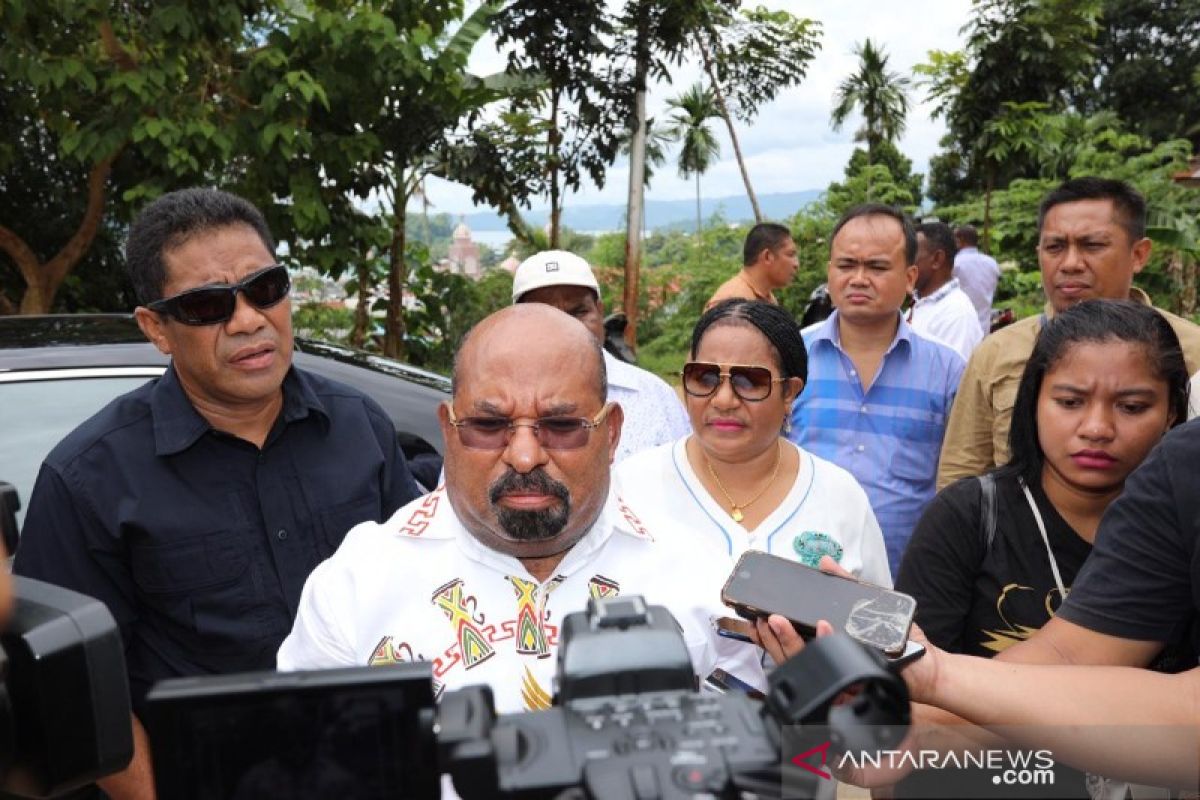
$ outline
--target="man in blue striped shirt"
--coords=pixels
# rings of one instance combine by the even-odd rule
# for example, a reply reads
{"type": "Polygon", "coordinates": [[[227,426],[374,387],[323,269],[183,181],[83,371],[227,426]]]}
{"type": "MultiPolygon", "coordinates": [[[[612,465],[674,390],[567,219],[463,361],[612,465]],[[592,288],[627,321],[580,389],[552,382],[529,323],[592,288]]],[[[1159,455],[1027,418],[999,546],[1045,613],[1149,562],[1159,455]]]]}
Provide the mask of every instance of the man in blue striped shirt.
{"type": "Polygon", "coordinates": [[[898,209],[878,204],[864,204],[848,211],[833,229],[827,285],[836,310],[831,317],[802,331],[809,354],[809,381],[792,408],[790,438],[804,448],[849,470],[865,489],[883,532],[893,578],[918,517],[934,494],[939,453],[948,416],[965,363],[961,355],[948,346],[916,334],[903,318],[900,308],[916,282],[916,234],[910,221],[898,209]]]}

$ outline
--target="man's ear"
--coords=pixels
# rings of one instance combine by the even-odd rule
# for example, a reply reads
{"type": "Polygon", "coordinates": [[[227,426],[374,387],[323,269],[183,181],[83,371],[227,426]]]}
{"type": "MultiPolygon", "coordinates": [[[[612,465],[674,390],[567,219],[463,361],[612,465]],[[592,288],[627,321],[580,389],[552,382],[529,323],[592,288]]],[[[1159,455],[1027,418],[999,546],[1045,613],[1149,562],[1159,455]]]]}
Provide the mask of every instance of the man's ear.
{"type": "Polygon", "coordinates": [[[605,418],[608,425],[608,433],[609,439],[608,444],[610,465],[614,462],[620,439],[621,432],[623,425],[623,410],[620,404],[614,401],[610,401],[613,407],[605,418]]]}
{"type": "Polygon", "coordinates": [[[1147,264],[1151,254],[1153,244],[1149,238],[1143,238],[1134,244],[1131,252],[1132,260],[1132,271],[1135,275],[1141,272],[1147,264]]]}
{"type": "Polygon", "coordinates": [[[911,294],[915,287],[918,276],[918,268],[915,264],[906,267],[907,288],[906,293],[911,294]]]}
{"type": "Polygon", "coordinates": [[[160,315],[143,306],[138,306],[133,313],[139,327],[148,340],[164,355],[172,355],[171,345],[165,330],[166,324],[160,315]]]}
{"type": "Polygon", "coordinates": [[[449,403],[453,401],[445,401],[438,403],[437,412],[438,419],[444,441],[449,441],[453,433],[453,425],[451,425],[449,413],[450,409],[449,403]]]}

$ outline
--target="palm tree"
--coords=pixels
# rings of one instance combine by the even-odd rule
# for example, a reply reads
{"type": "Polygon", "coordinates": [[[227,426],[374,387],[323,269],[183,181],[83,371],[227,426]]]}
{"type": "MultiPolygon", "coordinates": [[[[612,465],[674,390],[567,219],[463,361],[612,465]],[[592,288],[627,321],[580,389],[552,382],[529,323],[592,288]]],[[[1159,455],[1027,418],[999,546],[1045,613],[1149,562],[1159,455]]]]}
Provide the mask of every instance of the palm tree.
{"type": "Polygon", "coordinates": [[[888,57],[882,48],[878,48],[868,38],[860,45],[856,45],[853,52],[859,57],[858,70],[842,81],[835,94],[835,106],[831,114],[831,127],[837,132],[856,107],[864,117],[864,125],[855,135],[855,140],[867,142],[868,162],[872,164],[876,148],[882,140],[895,141],[903,134],[909,106],[907,92],[910,82],[908,78],[887,70],[888,57]]]}
{"type": "Polygon", "coordinates": [[[700,178],[712,165],[720,152],[720,146],[707,122],[720,116],[713,92],[697,82],[679,97],[668,100],[668,106],[673,112],[669,118],[668,134],[681,143],[678,165],[680,175],[685,178],[694,175],[696,182],[697,241],[699,241],[702,224],[700,178]]]}

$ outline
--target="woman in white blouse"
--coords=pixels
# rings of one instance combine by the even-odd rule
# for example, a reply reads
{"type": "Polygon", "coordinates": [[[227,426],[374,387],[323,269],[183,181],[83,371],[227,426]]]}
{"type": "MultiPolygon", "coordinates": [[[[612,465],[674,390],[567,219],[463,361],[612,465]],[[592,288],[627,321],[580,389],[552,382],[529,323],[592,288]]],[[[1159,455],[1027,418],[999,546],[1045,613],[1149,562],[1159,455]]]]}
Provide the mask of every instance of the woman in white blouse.
{"type": "Polygon", "coordinates": [[[621,497],[644,518],[662,517],[662,530],[677,531],[687,546],[701,548],[732,561],[747,549],[763,550],[816,567],[822,555],[830,555],[849,572],[874,584],[892,585],[882,535],[864,491],[847,471],[790,443],[783,435],[793,401],[803,389],[807,376],[807,355],[795,320],[781,308],[757,301],[729,300],[707,311],[694,328],[689,360],[681,373],[692,433],[673,442],[641,453],[619,464],[614,471],[621,497]]]}

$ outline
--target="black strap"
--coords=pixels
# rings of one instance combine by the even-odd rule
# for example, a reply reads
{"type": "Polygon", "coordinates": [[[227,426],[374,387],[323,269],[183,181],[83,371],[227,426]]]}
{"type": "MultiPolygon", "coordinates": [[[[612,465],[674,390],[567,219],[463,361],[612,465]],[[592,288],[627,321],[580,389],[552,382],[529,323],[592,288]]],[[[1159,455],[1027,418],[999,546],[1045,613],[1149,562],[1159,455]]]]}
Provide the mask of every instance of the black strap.
{"type": "Polygon", "coordinates": [[[995,537],[997,524],[996,482],[993,475],[989,473],[978,477],[981,493],[980,535],[984,545],[984,555],[990,552],[995,537]]]}

